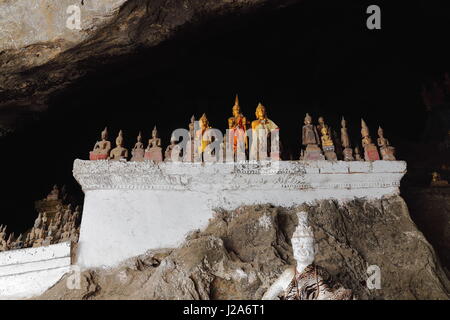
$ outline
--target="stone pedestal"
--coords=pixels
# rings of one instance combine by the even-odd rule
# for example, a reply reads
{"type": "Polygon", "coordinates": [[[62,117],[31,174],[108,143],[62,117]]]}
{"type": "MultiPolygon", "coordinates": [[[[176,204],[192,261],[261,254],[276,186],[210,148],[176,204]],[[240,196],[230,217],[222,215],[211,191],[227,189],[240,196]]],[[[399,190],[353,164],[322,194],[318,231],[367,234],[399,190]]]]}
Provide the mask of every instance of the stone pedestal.
{"type": "Polygon", "coordinates": [[[161,162],[163,161],[162,154],[162,149],[159,147],[154,147],[152,148],[151,148],[147,151],[145,151],[144,159],[146,160],[150,160],[156,162],[161,162]]]}
{"type": "Polygon", "coordinates": [[[108,159],[108,155],[106,154],[97,154],[91,151],[89,154],[89,160],[106,160],[108,159]]]}
{"type": "Polygon", "coordinates": [[[345,148],[343,151],[343,155],[344,159],[342,160],[347,161],[354,161],[353,152],[354,151],[350,148],[345,148]]]}
{"type": "Polygon", "coordinates": [[[395,155],[395,148],[390,146],[386,146],[388,147],[384,147],[380,148],[380,152],[383,160],[391,161],[395,161],[396,159],[394,153],[395,155]]]}
{"type": "Polygon", "coordinates": [[[144,149],[135,149],[130,153],[132,153],[132,157],[130,161],[144,161],[144,156],[145,152],[144,149]]]}
{"type": "Polygon", "coordinates": [[[310,144],[311,145],[307,145],[304,155],[304,160],[325,160],[325,158],[320,148],[318,145],[314,145],[310,144]]]}
{"type": "Polygon", "coordinates": [[[337,161],[337,156],[334,150],[334,146],[324,146],[323,149],[326,160],[337,161]]]}
{"type": "Polygon", "coordinates": [[[379,154],[377,148],[374,144],[369,144],[364,147],[364,155],[365,161],[373,161],[380,160],[379,154]]]}

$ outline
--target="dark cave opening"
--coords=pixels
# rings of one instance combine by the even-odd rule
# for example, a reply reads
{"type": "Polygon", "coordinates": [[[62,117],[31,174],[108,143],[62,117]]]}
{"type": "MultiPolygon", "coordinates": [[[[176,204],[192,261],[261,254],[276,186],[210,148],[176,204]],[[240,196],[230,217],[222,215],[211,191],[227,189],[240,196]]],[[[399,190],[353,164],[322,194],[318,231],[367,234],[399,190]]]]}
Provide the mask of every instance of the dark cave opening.
{"type": "MultiPolygon", "coordinates": [[[[306,1],[299,4],[276,10],[261,10],[244,15],[222,18],[182,30],[173,38],[155,48],[145,49],[120,59],[115,64],[101,67],[52,97],[48,109],[38,120],[0,142],[5,155],[1,160],[6,198],[1,202],[2,224],[9,224],[9,230],[18,233],[27,229],[35,218],[34,201],[41,199],[49,192],[53,184],[67,185],[68,191],[80,200],[82,193],[71,173],[74,158],[88,159],[88,154],[105,126],[109,128],[109,140],[113,143],[120,128],[124,131],[126,147],[131,149],[140,130],[145,142],[150,137],[153,126],[157,125],[165,149],[174,128],[186,128],[192,115],[198,119],[205,111],[213,127],[225,130],[235,94],[239,94],[243,114],[253,121],[256,105],[261,101],[267,108],[269,118],[280,126],[282,140],[286,153],[297,159],[300,151],[300,132],[305,113],[309,111],[315,122],[320,115],[338,132],[342,115],[347,119],[353,145],[360,144],[360,117],[366,119],[374,139],[378,125],[383,126],[386,135],[394,146],[418,142],[424,129],[426,113],[419,93],[424,80],[448,70],[448,51],[443,42],[449,26],[448,20],[436,18],[437,10],[424,10],[419,6],[404,7],[399,4],[384,5],[382,30],[371,31],[366,28],[365,4],[352,2],[306,1]],[[405,20],[416,22],[405,25],[405,20]]],[[[398,147],[398,158],[407,158],[398,147]]]]}

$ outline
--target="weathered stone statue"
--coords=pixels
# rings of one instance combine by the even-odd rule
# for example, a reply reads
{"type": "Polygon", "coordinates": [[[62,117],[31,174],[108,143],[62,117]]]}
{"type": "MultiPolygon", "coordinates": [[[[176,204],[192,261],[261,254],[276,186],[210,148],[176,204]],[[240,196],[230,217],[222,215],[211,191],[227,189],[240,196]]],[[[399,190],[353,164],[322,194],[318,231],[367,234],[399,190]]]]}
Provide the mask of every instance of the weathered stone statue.
{"type": "Polygon", "coordinates": [[[155,162],[159,162],[163,161],[162,155],[161,140],[158,136],[156,125],[152,131],[152,137],[153,138],[149,139],[147,149],[145,150],[145,154],[144,158],[147,160],[150,160],[155,162]]]}
{"type": "Polygon", "coordinates": [[[165,151],[164,157],[164,161],[169,162],[173,161],[174,162],[178,162],[182,160],[181,152],[181,148],[177,143],[176,139],[172,136],[170,143],[167,147],[165,151]]]}
{"type": "Polygon", "coordinates": [[[246,118],[241,112],[239,102],[238,95],[236,95],[235,102],[234,106],[232,108],[232,112],[233,116],[228,119],[228,126],[230,135],[229,139],[232,144],[233,148],[233,158],[236,160],[244,160],[246,159],[235,159],[238,152],[238,147],[241,152],[244,148],[244,153],[240,152],[239,155],[245,157],[245,152],[248,150],[248,142],[246,134],[247,128],[249,127],[249,123],[246,118]]]}
{"type": "Polygon", "coordinates": [[[259,103],[255,112],[256,119],[251,123],[252,129],[252,143],[250,153],[250,160],[266,160],[270,159],[275,160],[279,160],[280,156],[279,133],[279,127],[271,120],[267,116],[266,107],[259,103]]]}
{"type": "Polygon", "coordinates": [[[296,261],[296,266],[292,266],[285,270],[266,292],[262,298],[264,300],[273,300],[277,299],[288,300],[348,300],[353,298],[352,291],[341,287],[334,289],[330,286],[331,278],[325,269],[313,264],[315,256],[315,249],[313,232],[307,223],[307,212],[299,212],[298,217],[299,223],[291,239],[294,257],[296,261]]]}
{"type": "Polygon", "coordinates": [[[108,132],[106,126],[105,128],[101,133],[101,141],[97,141],[95,145],[94,146],[93,151],[90,152],[89,159],[92,160],[104,160],[108,159],[110,150],[111,150],[111,145],[110,141],[107,140],[108,136],[108,132]]]}
{"type": "Polygon", "coordinates": [[[139,134],[137,137],[137,141],[133,148],[131,152],[132,158],[131,156],[131,161],[137,161],[137,162],[145,160],[144,159],[144,155],[145,151],[144,148],[144,144],[142,143],[142,139],[141,132],[139,132],[139,134]]]}
{"type": "Polygon", "coordinates": [[[323,151],[326,158],[328,160],[336,161],[337,157],[335,151],[334,144],[332,140],[328,131],[328,126],[324,125],[323,125],[321,129],[321,131],[322,137],[321,135],[322,147],[323,151]]]}
{"type": "Polygon", "coordinates": [[[307,113],[304,120],[304,125],[302,129],[302,143],[306,148],[304,155],[304,160],[323,160],[325,159],[319,146],[318,146],[320,142],[318,133],[316,127],[312,124],[312,120],[311,116],[307,113]]]}
{"type": "Polygon", "coordinates": [[[212,137],[207,130],[211,128],[205,112],[199,120],[199,124],[200,128],[196,131],[195,136],[195,144],[197,147],[198,158],[193,160],[198,161],[202,161],[203,159],[203,153],[206,149],[206,148],[212,141],[212,137]]]}
{"type": "Polygon", "coordinates": [[[343,160],[346,161],[354,161],[353,152],[353,151],[351,147],[350,141],[346,125],[346,121],[343,116],[341,122],[341,143],[343,148],[343,160]]]}
{"type": "Polygon", "coordinates": [[[54,185],[52,191],[47,195],[46,200],[50,201],[53,200],[58,200],[60,192],[57,185],[54,185]]]}
{"type": "Polygon", "coordinates": [[[361,131],[362,139],[362,146],[364,150],[364,157],[365,161],[371,161],[380,160],[379,155],[377,148],[372,142],[372,141],[370,137],[369,130],[364,120],[362,119],[361,118],[361,123],[362,127],[361,131]]]}
{"type": "Polygon", "coordinates": [[[122,130],[120,130],[117,138],[116,139],[116,146],[115,148],[111,150],[109,159],[114,160],[124,160],[126,161],[128,157],[128,151],[127,149],[123,147],[123,135],[122,130]]]}
{"type": "Polygon", "coordinates": [[[395,148],[391,146],[390,145],[389,141],[384,136],[384,132],[383,130],[380,126],[378,129],[378,136],[377,143],[380,149],[380,152],[383,160],[387,160],[394,161],[396,160],[395,155],[395,148]]]}
{"type": "Polygon", "coordinates": [[[356,161],[364,161],[364,158],[363,160],[360,154],[359,148],[357,145],[354,150],[355,158],[356,161]]]}

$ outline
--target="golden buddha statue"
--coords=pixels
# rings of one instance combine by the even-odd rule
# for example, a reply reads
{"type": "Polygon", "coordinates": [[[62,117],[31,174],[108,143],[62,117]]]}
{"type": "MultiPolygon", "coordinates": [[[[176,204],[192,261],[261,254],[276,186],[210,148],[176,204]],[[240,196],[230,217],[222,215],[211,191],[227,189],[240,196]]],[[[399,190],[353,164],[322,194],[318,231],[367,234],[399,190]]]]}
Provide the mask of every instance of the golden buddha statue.
{"type": "Polygon", "coordinates": [[[279,159],[279,147],[278,132],[273,132],[279,130],[279,128],[272,120],[268,119],[266,109],[260,102],[257,107],[255,112],[256,120],[252,121],[251,125],[252,127],[252,143],[250,153],[250,160],[267,160],[269,157],[269,151],[271,159],[279,159]],[[275,142],[271,141],[271,134],[276,134],[275,142]],[[276,145],[272,145],[273,142],[276,145]]]}
{"type": "Polygon", "coordinates": [[[239,150],[241,154],[239,156],[240,160],[245,160],[245,152],[248,148],[248,142],[246,134],[247,129],[249,124],[245,116],[241,113],[238,96],[237,94],[235,98],[235,103],[232,108],[232,112],[233,116],[228,119],[229,136],[228,138],[233,147],[233,157],[237,157],[238,148],[242,142],[244,150],[242,155],[242,150],[239,150]]]}
{"type": "Polygon", "coordinates": [[[128,156],[128,151],[127,149],[123,147],[123,134],[121,129],[116,139],[116,146],[115,148],[111,150],[109,159],[112,160],[126,160],[128,156]]]}
{"type": "Polygon", "coordinates": [[[321,138],[322,144],[322,148],[324,152],[325,157],[327,160],[331,160],[333,161],[337,160],[337,156],[334,150],[334,144],[329,134],[328,130],[328,126],[323,123],[321,127],[321,134],[322,134],[321,138]]]}
{"type": "Polygon", "coordinates": [[[373,161],[380,160],[378,151],[376,147],[372,142],[372,141],[370,137],[369,130],[364,120],[362,119],[361,118],[361,123],[362,127],[361,131],[362,139],[362,144],[364,151],[364,157],[365,161],[373,161]]]}
{"type": "Polygon", "coordinates": [[[380,126],[378,129],[378,136],[377,143],[380,149],[380,152],[383,160],[387,160],[392,161],[396,160],[395,155],[395,148],[391,146],[390,145],[389,141],[384,137],[384,132],[383,130],[380,126]]]}
{"type": "Polygon", "coordinates": [[[147,149],[145,150],[144,159],[153,161],[158,162],[159,162],[163,161],[162,156],[161,140],[158,136],[158,132],[156,126],[155,126],[152,131],[152,137],[153,138],[149,139],[147,149]]]}
{"type": "Polygon", "coordinates": [[[131,152],[132,156],[131,161],[143,161],[144,159],[144,155],[145,151],[144,150],[144,146],[142,142],[142,138],[141,133],[140,131],[139,134],[137,137],[137,141],[133,148],[131,152]]]}
{"type": "Polygon", "coordinates": [[[110,141],[107,140],[108,136],[107,128],[105,126],[105,128],[101,133],[101,140],[96,142],[92,151],[90,152],[89,157],[90,160],[104,160],[108,159],[110,150],[111,150],[111,145],[110,141]]]}
{"type": "Polygon", "coordinates": [[[198,152],[200,156],[202,155],[208,145],[212,142],[212,138],[208,134],[207,130],[211,128],[209,124],[209,122],[205,113],[204,113],[200,119],[199,118],[199,122],[200,128],[196,131],[195,138],[198,144],[198,152]]]}
{"type": "Polygon", "coordinates": [[[353,161],[354,159],[353,155],[353,151],[351,148],[350,140],[349,137],[346,125],[346,121],[343,116],[341,122],[341,142],[343,149],[344,147],[343,153],[344,161],[353,161]]]}

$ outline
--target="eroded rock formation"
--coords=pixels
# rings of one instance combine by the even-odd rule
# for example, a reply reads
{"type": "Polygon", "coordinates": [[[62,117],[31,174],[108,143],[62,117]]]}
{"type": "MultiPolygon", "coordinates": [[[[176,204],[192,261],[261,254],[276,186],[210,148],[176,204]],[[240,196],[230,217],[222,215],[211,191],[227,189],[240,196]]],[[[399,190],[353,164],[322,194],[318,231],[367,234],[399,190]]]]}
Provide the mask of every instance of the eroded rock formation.
{"type": "Polygon", "coordinates": [[[315,241],[318,246],[314,263],[328,271],[334,279],[353,291],[357,299],[449,299],[450,283],[444,273],[433,249],[411,220],[405,203],[401,197],[394,196],[376,201],[356,200],[345,203],[323,201],[294,208],[285,208],[266,205],[241,207],[235,210],[218,212],[205,230],[191,233],[179,248],[155,251],[126,262],[120,267],[110,270],[87,270],[81,274],[81,290],[68,290],[66,286],[67,276],[38,299],[41,299],[255,299],[260,299],[266,290],[288,266],[294,263],[290,241],[297,223],[296,211],[303,210],[308,212],[308,221],[314,232],[315,241]],[[381,289],[369,289],[366,285],[367,267],[375,264],[381,269],[381,289]]]}

